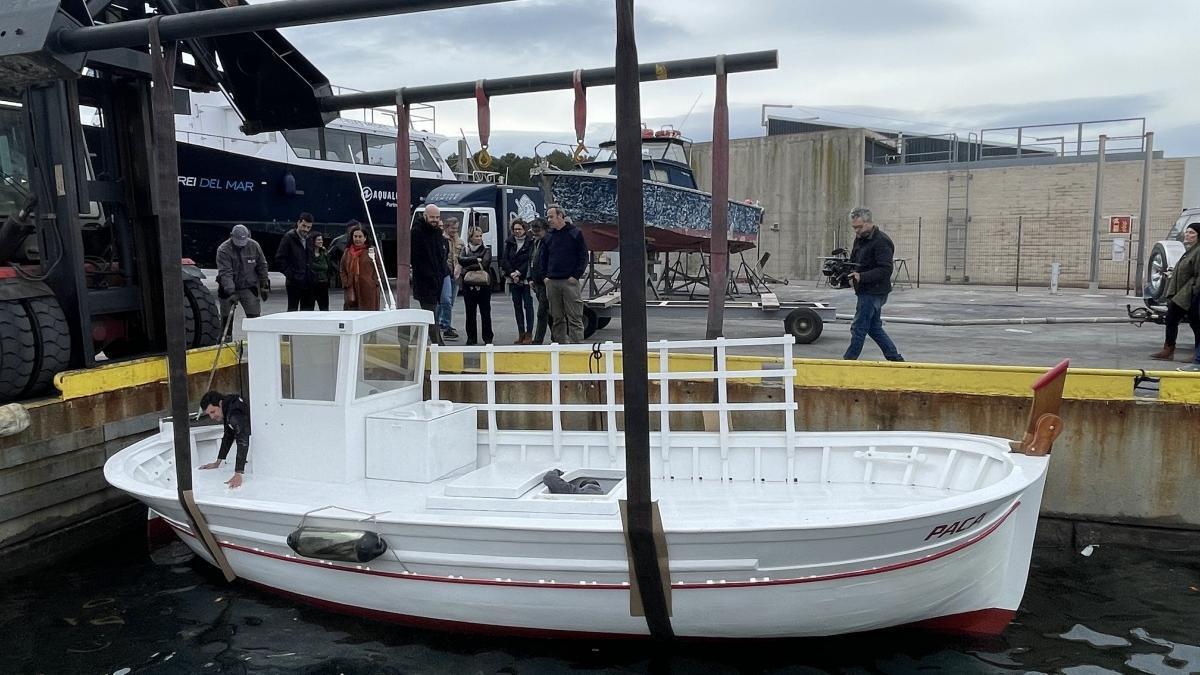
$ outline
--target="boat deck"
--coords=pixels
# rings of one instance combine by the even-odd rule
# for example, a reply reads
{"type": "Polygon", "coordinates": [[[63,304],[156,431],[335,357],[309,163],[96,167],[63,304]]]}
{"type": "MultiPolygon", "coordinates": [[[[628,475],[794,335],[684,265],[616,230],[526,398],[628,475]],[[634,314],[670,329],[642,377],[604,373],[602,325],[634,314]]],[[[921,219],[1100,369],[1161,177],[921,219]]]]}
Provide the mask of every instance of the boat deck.
{"type": "MultiPolygon", "coordinates": [[[[219,470],[194,471],[194,490],[199,503],[275,512],[301,514],[327,506],[339,507],[322,515],[358,518],[357,512],[378,514],[378,520],[444,524],[483,523],[500,526],[507,520],[529,528],[532,520],[546,520],[549,527],[572,529],[620,529],[618,500],[624,497],[623,483],[607,495],[547,495],[540,482],[517,498],[489,497],[446,497],[447,488],[456,477],[425,484],[368,479],[341,485],[275,478],[257,478],[249,472],[242,486],[233,491],[223,483],[230,476],[228,467],[219,470]],[[394,518],[388,514],[405,514],[394,518]]],[[[907,485],[859,483],[806,483],[680,480],[652,480],[653,495],[659,502],[665,528],[676,530],[767,529],[833,525],[881,519],[961,494],[953,490],[907,485]]],[[[552,466],[530,466],[538,476],[552,466]]]]}

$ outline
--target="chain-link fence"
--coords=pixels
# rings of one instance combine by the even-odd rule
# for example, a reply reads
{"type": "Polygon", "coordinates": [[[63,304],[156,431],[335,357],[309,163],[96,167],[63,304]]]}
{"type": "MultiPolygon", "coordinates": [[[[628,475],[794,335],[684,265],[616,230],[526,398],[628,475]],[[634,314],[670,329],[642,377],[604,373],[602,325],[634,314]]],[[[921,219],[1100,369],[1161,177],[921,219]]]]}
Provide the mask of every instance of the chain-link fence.
{"type": "MultiPolygon", "coordinates": [[[[948,227],[944,219],[917,218],[895,219],[878,223],[895,243],[897,283],[959,283],[1021,287],[1088,287],[1092,278],[1093,245],[1091,236],[1093,222],[1090,216],[1063,218],[1024,215],[998,216],[973,215],[964,227],[948,227]]],[[[1102,219],[1096,275],[1100,287],[1137,292],[1138,221],[1134,216],[1129,233],[1110,233],[1108,219],[1102,219]]],[[[1155,243],[1165,238],[1175,221],[1164,220],[1148,225],[1144,255],[1147,260],[1155,243]]],[[[848,248],[853,236],[848,227],[839,244],[848,248]]]]}

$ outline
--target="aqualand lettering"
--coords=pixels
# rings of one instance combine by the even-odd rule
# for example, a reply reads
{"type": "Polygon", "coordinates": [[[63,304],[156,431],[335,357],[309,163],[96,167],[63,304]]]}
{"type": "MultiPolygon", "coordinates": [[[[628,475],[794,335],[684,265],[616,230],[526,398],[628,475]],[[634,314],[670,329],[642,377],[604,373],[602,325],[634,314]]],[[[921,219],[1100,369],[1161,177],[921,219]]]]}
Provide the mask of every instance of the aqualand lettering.
{"type": "Polygon", "coordinates": [[[977,516],[948,524],[942,524],[935,526],[925,538],[924,542],[935,537],[939,539],[945,536],[963,532],[979,524],[986,517],[987,511],[977,516]]]}

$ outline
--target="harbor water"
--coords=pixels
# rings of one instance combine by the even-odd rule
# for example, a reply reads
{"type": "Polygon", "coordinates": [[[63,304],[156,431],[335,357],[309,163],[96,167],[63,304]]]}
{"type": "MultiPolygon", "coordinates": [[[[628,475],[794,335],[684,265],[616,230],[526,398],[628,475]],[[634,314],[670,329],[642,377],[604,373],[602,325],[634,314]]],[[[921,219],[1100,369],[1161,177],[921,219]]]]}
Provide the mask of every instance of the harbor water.
{"type": "Polygon", "coordinates": [[[73,560],[6,583],[0,601],[0,673],[444,673],[448,674],[635,673],[1063,673],[1071,675],[1130,672],[1160,674],[1200,673],[1200,559],[1194,553],[1104,545],[1075,550],[1053,547],[1035,548],[1027,593],[1014,623],[998,638],[974,638],[907,629],[822,639],[657,646],[644,642],[505,639],[424,631],[335,614],[295,603],[243,582],[226,584],[215,569],[193,557],[179,541],[148,556],[141,537],[128,536],[73,560]]]}

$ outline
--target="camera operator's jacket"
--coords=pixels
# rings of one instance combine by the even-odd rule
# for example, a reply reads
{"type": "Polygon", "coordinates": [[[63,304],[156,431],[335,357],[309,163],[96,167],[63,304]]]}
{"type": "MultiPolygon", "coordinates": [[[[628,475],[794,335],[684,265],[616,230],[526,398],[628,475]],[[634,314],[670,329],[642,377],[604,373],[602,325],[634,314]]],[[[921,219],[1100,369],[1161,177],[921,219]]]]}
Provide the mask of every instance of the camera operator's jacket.
{"type": "Polygon", "coordinates": [[[855,237],[850,257],[850,261],[858,265],[855,271],[859,272],[859,280],[855,288],[856,295],[888,295],[892,289],[891,280],[893,268],[894,245],[890,238],[876,225],[866,237],[855,237]]]}

